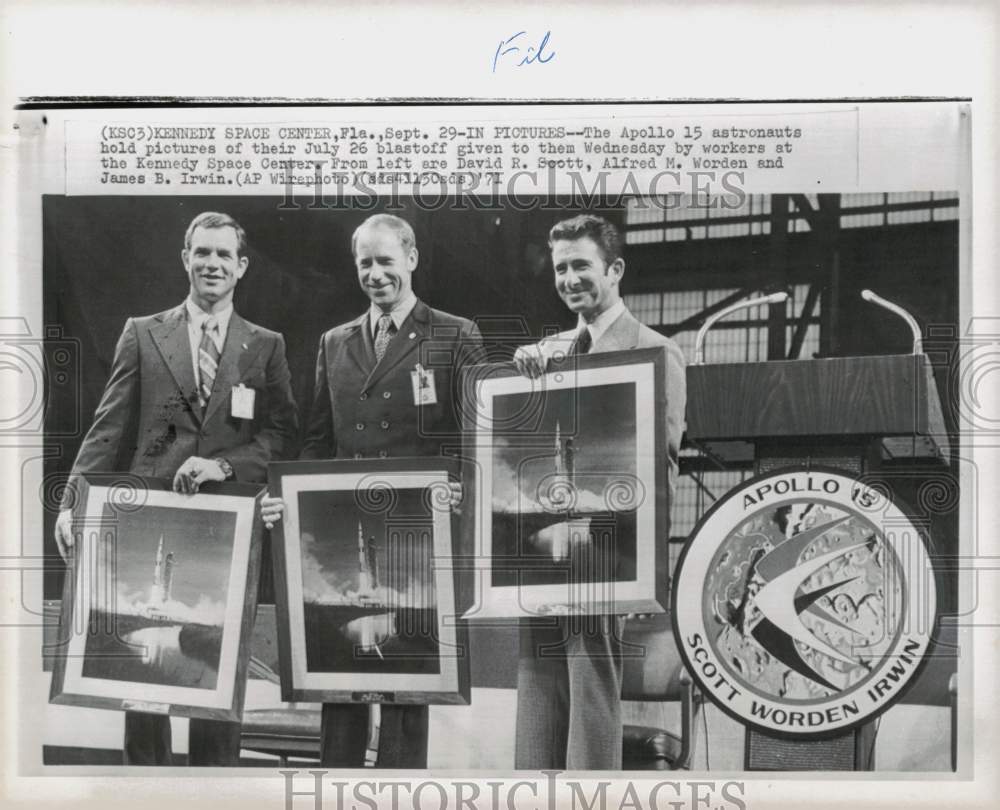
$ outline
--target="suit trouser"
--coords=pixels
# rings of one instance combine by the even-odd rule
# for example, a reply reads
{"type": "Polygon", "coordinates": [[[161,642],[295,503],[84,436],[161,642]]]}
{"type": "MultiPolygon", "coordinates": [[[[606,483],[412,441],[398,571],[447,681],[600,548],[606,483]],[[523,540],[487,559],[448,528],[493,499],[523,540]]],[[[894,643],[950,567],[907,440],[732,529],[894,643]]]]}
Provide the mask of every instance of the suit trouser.
{"type": "MultiPolygon", "coordinates": [[[[123,752],[124,765],[172,765],[172,734],[169,716],[131,711],[126,711],[123,752]]],[[[238,721],[227,721],[191,718],[189,724],[188,765],[197,766],[237,767],[240,763],[241,737],[242,722],[238,721]]],[[[256,605],[253,620],[256,621],[256,605]]]]}
{"type": "Polygon", "coordinates": [[[622,616],[604,615],[560,618],[554,623],[550,620],[522,621],[518,672],[515,765],[516,769],[620,770],[622,765],[622,735],[621,696],[623,661],[621,640],[625,622],[622,616]]]}
{"type": "MultiPolygon", "coordinates": [[[[378,754],[375,767],[397,769],[410,768],[425,769],[427,765],[428,728],[429,709],[427,705],[406,705],[382,704],[378,754]]],[[[364,768],[367,747],[370,710],[367,704],[325,703],[322,710],[320,765],[325,767],[364,768]]]]}
{"type": "MultiPolygon", "coordinates": [[[[172,736],[169,716],[163,715],[125,711],[124,765],[172,765],[172,736]]],[[[196,766],[239,766],[241,723],[191,718],[190,723],[188,764],[196,766]]]]}

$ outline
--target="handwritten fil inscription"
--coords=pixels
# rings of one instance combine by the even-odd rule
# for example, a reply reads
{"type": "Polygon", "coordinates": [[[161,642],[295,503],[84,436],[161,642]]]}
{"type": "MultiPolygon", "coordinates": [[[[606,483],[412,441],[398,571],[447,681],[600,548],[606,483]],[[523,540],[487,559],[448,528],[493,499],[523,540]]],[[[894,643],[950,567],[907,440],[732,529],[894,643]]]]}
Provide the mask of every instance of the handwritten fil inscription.
{"type": "Polygon", "coordinates": [[[497,47],[494,55],[492,69],[495,74],[498,67],[506,65],[520,67],[536,63],[545,64],[552,60],[556,54],[553,50],[546,51],[549,41],[551,32],[547,30],[537,46],[528,43],[529,39],[526,31],[520,31],[501,41],[497,47]]]}

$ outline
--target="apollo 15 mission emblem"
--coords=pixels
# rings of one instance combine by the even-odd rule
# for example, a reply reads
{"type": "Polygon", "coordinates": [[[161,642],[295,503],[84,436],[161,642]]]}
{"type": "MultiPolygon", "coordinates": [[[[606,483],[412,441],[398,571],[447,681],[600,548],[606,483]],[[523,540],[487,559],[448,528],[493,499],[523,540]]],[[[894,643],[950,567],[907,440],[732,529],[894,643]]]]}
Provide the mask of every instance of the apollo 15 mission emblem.
{"type": "Polygon", "coordinates": [[[924,535],[886,493],[842,473],[820,469],[787,468],[743,483],[720,500],[700,521],[682,555],[674,578],[673,617],[677,642],[692,674],[715,702],[740,721],[768,732],[798,736],[818,736],[843,731],[872,718],[896,701],[913,678],[928,647],[936,613],[936,589],[924,535]]]}

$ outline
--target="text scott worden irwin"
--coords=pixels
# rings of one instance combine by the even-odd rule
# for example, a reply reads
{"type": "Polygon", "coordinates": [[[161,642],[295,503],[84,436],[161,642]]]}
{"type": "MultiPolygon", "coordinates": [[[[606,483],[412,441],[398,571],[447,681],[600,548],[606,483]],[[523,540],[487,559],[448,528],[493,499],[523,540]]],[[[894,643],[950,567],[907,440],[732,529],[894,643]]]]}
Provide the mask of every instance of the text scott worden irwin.
{"type": "Polygon", "coordinates": [[[537,780],[512,779],[471,781],[426,779],[422,780],[340,780],[327,778],[331,772],[326,770],[281,770],[284,780],[285,810],[320,810],[325,807],[340,810],[375,810],[380,807],[395,810],[614,810],[680,810],[702,808],[714,810],[747,810],[744,782],[699,780],[627,780],[559,779],[560,771],[541,771],[544,777],[537,780]]]}

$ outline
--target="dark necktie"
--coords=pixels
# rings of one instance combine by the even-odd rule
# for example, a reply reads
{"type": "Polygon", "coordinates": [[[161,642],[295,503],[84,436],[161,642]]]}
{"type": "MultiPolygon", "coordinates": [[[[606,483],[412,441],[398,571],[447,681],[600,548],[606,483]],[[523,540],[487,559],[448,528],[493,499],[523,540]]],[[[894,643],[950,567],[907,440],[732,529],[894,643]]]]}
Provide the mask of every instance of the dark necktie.
{"type": "Polygon", "coordinates": [[[374,340],[374,347],[377,363],[381,362],[385,354],[389,344],[395,332],[395,326],[390,315],[386,313],[381,315],[377,323],[376,332],[374,340]]]}
{"type": "Polygon", "coordinates": [[[218,332],[218,323],[214,317],[209,317],[202,324],[202,337],[199,347],[198,357],[199,385],[199,401],[202,408],[206,407],[211,395],[217,373],[220,353],[213,336],[218,332]]]}
{"type": "Polygon", "coordinates": [[[581,355],[589,353],[592,345],[592,337],[589,329],[585,325],[578,334],[571,348],[570,355],[581,355]]]}

